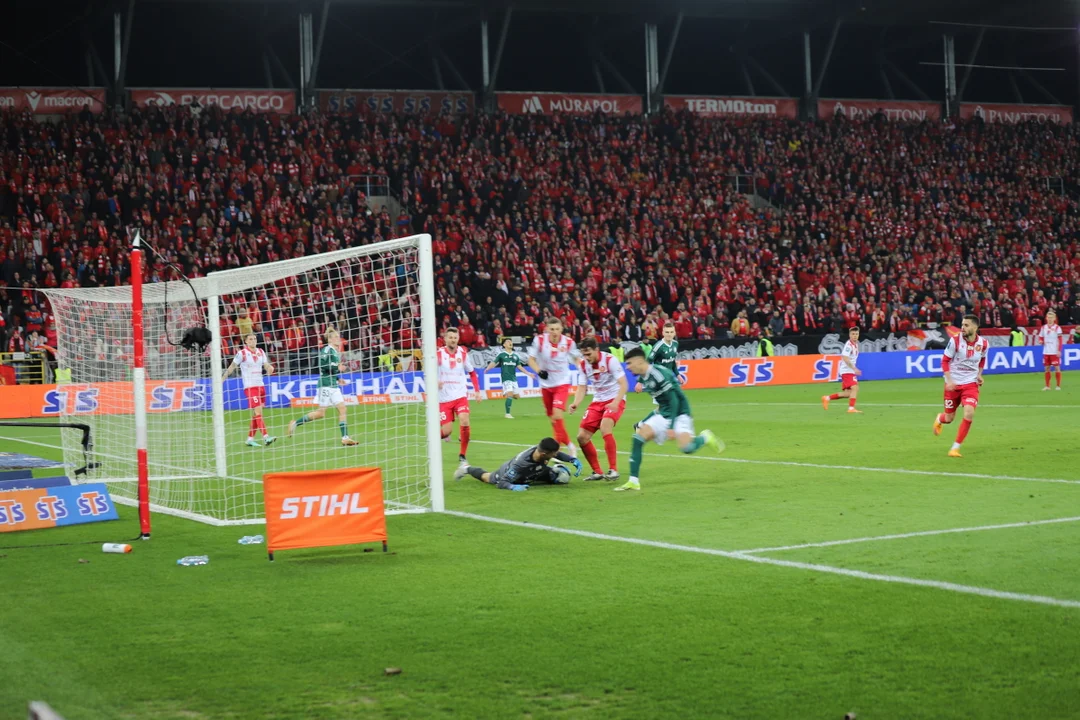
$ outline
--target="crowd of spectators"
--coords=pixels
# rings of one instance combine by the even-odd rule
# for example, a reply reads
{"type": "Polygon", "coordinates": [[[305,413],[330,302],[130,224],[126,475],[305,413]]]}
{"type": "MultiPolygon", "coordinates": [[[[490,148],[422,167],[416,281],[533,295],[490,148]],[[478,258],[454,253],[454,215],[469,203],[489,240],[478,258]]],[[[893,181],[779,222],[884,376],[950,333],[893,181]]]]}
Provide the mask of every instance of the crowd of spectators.
{"type": "MultiPolygon", "coordinates": [[[[51,124],[0,111],[0,286],[0,350],[55,342],[54,321],[35,288],[110,286],[129,282],[128,239],[136,228],[176,266],[156,258],[145,271],[150,282],[290,258],[421,232],[433,234],[439,324],[460,326],[463,345],[491,345],[500,335],[527,334],[547,315],[560,315],[576,338],[592,332],[605,341],[653,338],[670,318],[680,339],[823,333],[851,326],[898,332],[974,312],[989,326],[1036,325],[1053,306],[1063,324],[1080,322],[1080,132],[1077,125],[987,125],[980,121],[912,124],[713,119],[666,113],[653,117],[321,115],[284,116],[169,107],[94,116],[84,113],[51,124]],[[359,177],[383,176],[400,202],[400,213],[369,202],[359,177]],[[756,195],[739,192],[749,176],[756,195]]],[[[266,316],[258,328],[291,349],[317,343],[320,311],[291,306],[286,293],[232,298],[228,334],[237,335],[241,310],[266,316]]],[[[415,327],[392,281],[375,287],[379,308],[364,332],[376,342],[415,327]]],[[[367,315],[346,297],[339,303],[346,320],[367,315]]]]}

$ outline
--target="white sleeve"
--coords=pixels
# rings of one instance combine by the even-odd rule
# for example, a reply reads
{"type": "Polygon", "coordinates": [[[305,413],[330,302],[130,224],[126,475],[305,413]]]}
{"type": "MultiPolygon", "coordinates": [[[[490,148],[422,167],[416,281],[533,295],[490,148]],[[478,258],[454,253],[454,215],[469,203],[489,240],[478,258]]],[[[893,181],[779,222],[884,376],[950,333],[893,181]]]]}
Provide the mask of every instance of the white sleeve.
{"type": "Polygon", "coordinates": [[[625,378],[625,372],[622,363],[613,357],[609,357],[609,370],[616,379],[625,378]]]}
{"type": "Polygon", "coordinates": [[[475,371],[475,369],[471,362],[468,352],[465,353],[464,369],[466,374],[470,374],[475,371]]]}
{"type": "Polygon", "coordinates": [[[530,345],[528,352],[528,357],[535,359],[539,356],[539,336],[535,337],[530,345]]]}
{"type": "Polygon", "coordinates": [[[240,366],[242,362],[242,358],[241,357],[242,351],[239,351],[235,356],[232,365],[236,366],[240,366]]]}
{"type": "Polygon", "coordinates": [[[955,355],[956,351],[955,347],[956,343],[955,338],[950,338],[944,351],[944,356],[951,360],[955,355]]]}
{"type": "Polygon", "coordinates": [[[576,362],[581,360],[583,356],[581,354],[576,344],[573,340],[570,340],[570,343],[568,351],[569,357],[576,362]]]}

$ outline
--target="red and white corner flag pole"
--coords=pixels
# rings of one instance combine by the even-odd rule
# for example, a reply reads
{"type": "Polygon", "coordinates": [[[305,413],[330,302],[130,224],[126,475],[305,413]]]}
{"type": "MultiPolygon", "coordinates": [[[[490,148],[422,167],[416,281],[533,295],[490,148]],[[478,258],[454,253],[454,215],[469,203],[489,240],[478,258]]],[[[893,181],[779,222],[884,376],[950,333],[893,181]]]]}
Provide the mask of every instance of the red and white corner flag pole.
{"type": "Polygon", "coordinates": [[[132,244],[131,259],[132,311],[133,335],[133,390],[138,481],[138,507],[141,535],[142,539],[149,539],[151,529],[150,518],[147,449],[146,380],[144,359],[143,297],[142,293],[143,267],[140,235],[137,230],[132,244]]]}

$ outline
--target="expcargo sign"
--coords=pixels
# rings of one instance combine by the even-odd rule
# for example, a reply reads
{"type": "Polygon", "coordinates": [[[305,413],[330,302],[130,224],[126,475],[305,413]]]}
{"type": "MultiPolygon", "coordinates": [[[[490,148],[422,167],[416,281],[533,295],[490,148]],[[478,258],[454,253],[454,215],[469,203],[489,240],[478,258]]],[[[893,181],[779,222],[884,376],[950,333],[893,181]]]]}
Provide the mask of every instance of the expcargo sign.
{"type": "Polygon", "coordinates": [[[216,106],[226,110],[281,113],[286,114],[294,112],[296,108],[294,92],[286,90],[237,89],[225,89],[198,88],[194,89],[131,89],[131,101],[137,107],[161,107],[177,105],[183,106],[197,104],[203,107],[216,106]]]}

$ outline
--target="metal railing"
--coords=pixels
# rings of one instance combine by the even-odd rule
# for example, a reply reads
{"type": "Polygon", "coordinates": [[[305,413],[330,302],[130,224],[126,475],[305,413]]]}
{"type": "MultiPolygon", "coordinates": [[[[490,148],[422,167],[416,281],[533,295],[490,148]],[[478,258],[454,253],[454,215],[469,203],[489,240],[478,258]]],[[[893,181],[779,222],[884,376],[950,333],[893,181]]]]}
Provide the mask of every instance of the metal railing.
{"type": "Polygon", "coordinates": [[[42,351],[34,351],[30,352],[0,352],[0,365],[11,367],[15,372],[16,384],[22,385],[37,384],[43,384],[49,381],[51,376],[47,354],[42,351]]]}

